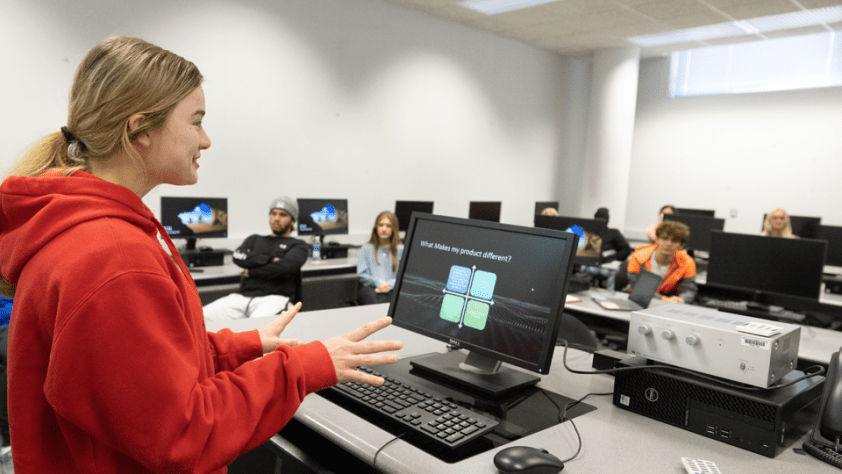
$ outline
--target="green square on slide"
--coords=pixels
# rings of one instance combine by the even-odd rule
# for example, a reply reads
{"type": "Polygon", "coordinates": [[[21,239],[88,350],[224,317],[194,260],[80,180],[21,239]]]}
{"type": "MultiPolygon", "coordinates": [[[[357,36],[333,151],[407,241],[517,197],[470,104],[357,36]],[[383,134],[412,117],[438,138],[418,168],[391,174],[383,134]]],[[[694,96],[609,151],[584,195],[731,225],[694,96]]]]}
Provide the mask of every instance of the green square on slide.
{"type": "Polygon", "coordinates": [[[485,328],[490,307],[490,305],[486,303],[474,300],[470,300],[467,305],[464,323],[465,325],[482,331],[485,328]]]}
{"type": "Polygon", "coordinates": [[[445,294],[440,312],[440,318],[456,323],[460,321],[465,298],[449,294],[445,294]]]}

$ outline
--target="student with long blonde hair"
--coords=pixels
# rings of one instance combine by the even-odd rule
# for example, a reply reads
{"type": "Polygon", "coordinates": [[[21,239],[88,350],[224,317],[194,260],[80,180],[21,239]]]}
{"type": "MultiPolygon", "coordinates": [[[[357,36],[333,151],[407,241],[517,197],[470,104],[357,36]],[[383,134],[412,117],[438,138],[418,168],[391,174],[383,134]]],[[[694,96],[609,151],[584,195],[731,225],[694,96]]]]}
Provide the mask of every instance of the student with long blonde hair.
{"type": "Polygon", "coordinates": [[[788,238],[797,238],[797,236],[793,234],[790,219],[785,210],[781,208],[778,208],[767,214],[763,224],[762,235],[764,236],[788,238]]]}
{"type": "Polygon", "coordinates": [[[390,302],[391,292],[395,284],[398,264],[401,258],[404,247],[399,236],[399,225],[397,216],[392,211],[382,211],[376,218],[369,242],[361,248],[358,254],[357,272],[360,280],[359,285],[359,300],[361,304],[372,304],[390,302]]]}

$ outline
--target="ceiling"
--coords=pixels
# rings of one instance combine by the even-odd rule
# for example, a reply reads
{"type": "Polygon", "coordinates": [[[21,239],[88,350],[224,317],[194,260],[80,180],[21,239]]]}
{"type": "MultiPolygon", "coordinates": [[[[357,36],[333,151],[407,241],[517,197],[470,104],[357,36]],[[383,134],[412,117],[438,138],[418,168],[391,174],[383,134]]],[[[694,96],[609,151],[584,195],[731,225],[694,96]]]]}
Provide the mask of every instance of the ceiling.
{"type": "MultiPolygon", "coordinates": [[[[577,57],[587,57],[594,49],[635,47],[627,38],[662,33],[690,28],[825,7],[842,5],[842,0],[560,0],[516,11],[488,16],[459,5],[460,0],[382,0],[389,3],[418,11],[557,53],[577,57]]],[[[648,57],[667,54],[671,51],[714,45],[761,40],[836,30],[842,30],[842,24],[837,23],[791,29],[769,33],[740,36],[711,41],[686,43],[641,49],[641,56],[648,57]]]]}

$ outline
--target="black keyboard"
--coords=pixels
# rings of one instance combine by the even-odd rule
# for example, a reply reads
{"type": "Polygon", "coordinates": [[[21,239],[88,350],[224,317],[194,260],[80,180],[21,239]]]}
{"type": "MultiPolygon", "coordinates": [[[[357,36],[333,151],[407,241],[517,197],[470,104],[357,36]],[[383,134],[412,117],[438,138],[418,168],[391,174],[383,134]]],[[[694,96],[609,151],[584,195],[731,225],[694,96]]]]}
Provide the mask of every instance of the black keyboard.
{"type": "MultiPolygon", "coordinates": [[[[428,390],[417,388],[392,376],[385,376],[385,384],[378,386],[348,382],[325,389],[339,395],[346,401],[350,401],[367,413],[396,421],[410,431],[421,434],[438,445],[452,449],[466,445],[490,432],[498,425],[497,421],[457,405],[447,400],[441,395],[428,390]]],[[[358,369],[379,376],[384,376],[366,366],[358,369]]]]}
{"type": "Polygon", "coordinates": [[[711,298],[707,298],[700,302],[702,306],[713,308],[724,311],[765,319],[773,319],[793,324],[804,324],[807,318],[805,314],[798,313],[778,307],[769,307],[763,308],[745,301],[741,301],[723,300],[711,298]]]}

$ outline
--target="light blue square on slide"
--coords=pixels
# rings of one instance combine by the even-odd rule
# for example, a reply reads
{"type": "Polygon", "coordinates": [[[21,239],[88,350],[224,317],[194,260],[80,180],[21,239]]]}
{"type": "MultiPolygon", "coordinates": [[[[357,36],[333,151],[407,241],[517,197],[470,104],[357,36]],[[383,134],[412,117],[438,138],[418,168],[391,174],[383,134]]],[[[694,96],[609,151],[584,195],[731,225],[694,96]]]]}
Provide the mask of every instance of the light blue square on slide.
{"type": "Polygon", "coordinates": [[[447,283],[447,289],[454,292],[461,293],[467,293],[471,275],[471,269],[457,265],[453,265],[450,270],[450,271],[447,283]]]}
{"type": "Polygon", "coordinates": [[[471,296],[484,299],[491,299],[493,295],[497,277],[495,273],[492,273],[479,270],[475,272],[473,282],[471,286],[471,296]]]}

